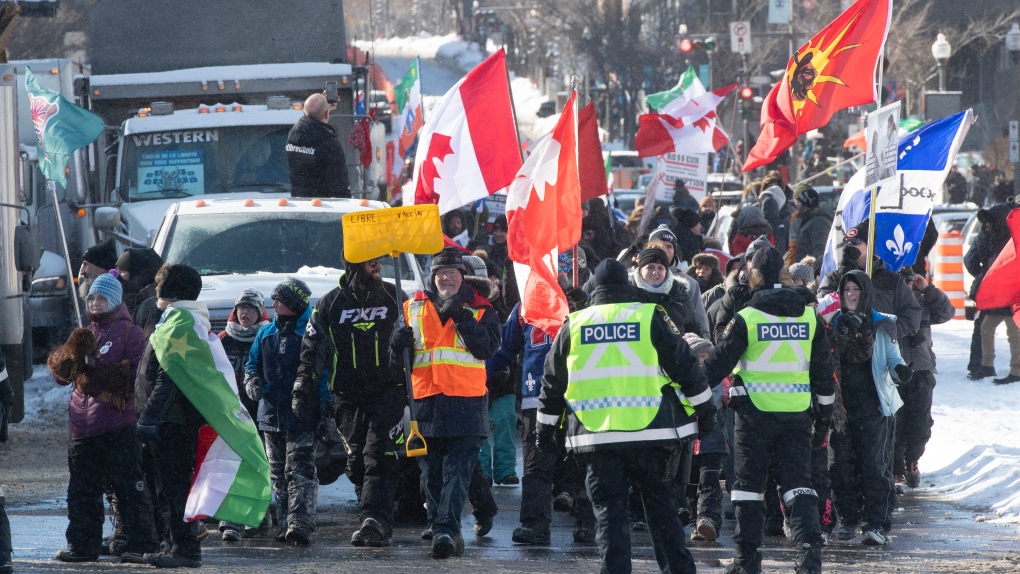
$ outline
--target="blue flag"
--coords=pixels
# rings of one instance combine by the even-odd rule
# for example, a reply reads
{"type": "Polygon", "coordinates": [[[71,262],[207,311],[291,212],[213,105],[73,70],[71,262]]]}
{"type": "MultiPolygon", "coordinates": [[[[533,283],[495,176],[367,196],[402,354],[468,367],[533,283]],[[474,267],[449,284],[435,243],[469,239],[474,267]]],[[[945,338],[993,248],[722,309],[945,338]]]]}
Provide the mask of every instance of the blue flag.
{"type": "MultiPolygon", "coordinates": [[[[898,185],[878,189],[874,227],[874,252],[892,272],[914,263],[936,198],[962,142],[974,120],[971,109],[924,126],[901,138],[898,144],[897,176],[898,185]]],[[[823,275],[836,269],[840,260],[841,246],[846,231],[870,217],[870,189],[864,188],[864,170],[860,170],[850,179],[840,198],[835,219],[827,243],[821,271],[823,275]]]]}

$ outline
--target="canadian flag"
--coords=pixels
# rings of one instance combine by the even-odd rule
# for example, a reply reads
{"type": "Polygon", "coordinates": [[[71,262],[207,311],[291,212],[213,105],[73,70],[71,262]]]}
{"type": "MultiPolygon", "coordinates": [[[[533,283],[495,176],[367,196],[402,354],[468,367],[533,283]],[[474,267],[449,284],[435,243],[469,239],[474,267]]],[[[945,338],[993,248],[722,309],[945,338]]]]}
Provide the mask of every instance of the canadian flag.
{"type": "Polygon", "coordinates": [[[416,153],[413,176],[414,204],[432,203],[438,205],[442,214],[478,200],[507,187],[514,178],[522,163],[511,98],[504,51],[500,50],[473,69],[452,88],[433,109],[422,128],[416,153]]]}
{"type": "Polygon", "coordinates": [[[552,337],[556,334],[569,310],[566,298],[557,281],[558,254],[574,246],[581,237],[581,187],[578,168],[578,124],[575,92],[569,98],[553,131],[541,139],[514,179],[507,196],[506,210],[509,228],[507,241],[510,258],[513,262],[521,299],[521,317],[552,337]]]}
{"type": "Polygon", "coordinates": [[[736,88],[736,83],[716,90],[704,93],[691,99],[675,112],[668,114],[650,113],[639,116],[639,130],[635,137],[634,144],[640,157],[651,157],[675,152],[698,153],[713,153],[729,142],[729,137],[717,124],[716,108],[726,95],[736,88]]]}

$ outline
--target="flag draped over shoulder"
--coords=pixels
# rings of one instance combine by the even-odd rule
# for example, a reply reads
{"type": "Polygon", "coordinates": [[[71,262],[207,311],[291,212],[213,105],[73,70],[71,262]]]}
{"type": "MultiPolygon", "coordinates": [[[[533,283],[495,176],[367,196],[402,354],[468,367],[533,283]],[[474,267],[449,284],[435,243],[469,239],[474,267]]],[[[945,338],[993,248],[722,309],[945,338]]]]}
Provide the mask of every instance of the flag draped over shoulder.
{"type": "Polygon", "coordinates": [[[757,142],[750,152],[743,170],[747,171],[769,163],[794,144],[800,134],[824,126],[836,111],[877,101],[875,74],[888,32],[892,9],[892,0],[859,0],[795,52],[780,83],[773,87],[763,103],[761,114],[761,133],[757,142]]]}
{"type": "Polygon", "coordinates": [[[195,472],[185,512],[185,519],[191,521],[209,517],[253,527],[260,524],[270,502],[270,482],[268,461],[256,428],[246,409],[240,402],[233,369],[219,339],[210,331],[203,305],[200,309],[191,302],[178,302],[170,306],[150,339],[156,358],[167,374],[208,423],[211,429],[202,428],[195,472]]]}
{"type": "Polygon", "coordinates": [[[66,185],[65,169],[70,156],[74,151],[95,141],[103,132],[105,125],[99,117],[91,112],[72,103],[59,93],[41,87],[30,69],[25,69],[25,85],[35,131],[38,139],[39,168],[46,178],[66,185]]]}
{"type": "Polygon", "coordinates": [[[500,49],[461,79],[432,110],[421,131],[415,157],[413,180],[413,204],[434,203],[439,205],[441,214],[484,198],[507,187],[514,178],[522,163],[511,98],[504,50],[500,49]]]}
{"type": "MultiPolygon", "coordinates": [[[[892,272],[914,263],[938,192],[941,188],[962,142],[974,120],[971,109],[924,126],[900,138],[897,158],[898,186],[879,189],[876,200],[874,252],[892,272]]],[[[855,226],[870,216],[871,188],[865,188],[865,170],[861,169],[849,180],[840,197],[836,217],[828,239],[821,269],[822,274],[835,270],[839,263],[839,247],[845,236],[845,230],[855,226]]]]}
{"type": "Polygon", "coordinates": [[[556,334],[569,311],[567,300],[557,281],[558,255],[579,242],[581,230],[581,212],[580,207],[581,185],[578,169],[578,123],[576,105],[576,91],[568,100],[552,133],[542,138],[515,178],[508,193],[506,208],[509,229],[507,240],[509,256],[513,262],[521,299],[521,317],[552,337],[556,334]]]}

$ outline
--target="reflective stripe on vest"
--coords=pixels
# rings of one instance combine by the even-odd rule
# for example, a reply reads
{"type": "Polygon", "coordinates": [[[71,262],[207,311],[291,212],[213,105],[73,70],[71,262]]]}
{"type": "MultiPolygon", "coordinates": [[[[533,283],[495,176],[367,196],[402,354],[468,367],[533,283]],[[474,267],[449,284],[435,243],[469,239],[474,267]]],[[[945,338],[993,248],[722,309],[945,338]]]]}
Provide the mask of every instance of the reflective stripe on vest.
{"type": "Polygon", "coordinates": [[[740,377],[747,394],[758,409],[767,412],[799,412],[809,409],[811,400],[809,373],[812,343],[817,325],[814,309],[808,306],[800,317],[781,317],[768,314],[752,307],[746,307],[739,312],[746,324],[748,344],[734,373],[740,377]]]}
{"type": "MultiPolygon", "coordinates": [[[[405,315],[414,335],[412,386],[415,399],[419,399],[438,394],[469,397],[482,396],[486,393],[486,378],[484,361],[475,358],[465,346],[452,320],[443,325],[434,304],[427,300],[410,299],[404,302],[405,315]]],[[[486,309],[475,309],[468,307],[472,312],[476,321],[481,319],[486,309]]]]}
{"type": "MultiPolygon", "coordinates": [[[[662,387],[672,384],[659,367],[658,354],[651,342],[651,325],[656,305],[635,303],[599,305],[570,314],[571,351],[567,358],[568,384],[565,397],[573,414],[589,433],[605,433],[613,431],[638,431],[647,428],[657,414],[663,399],[662,387]]],[[[632,436],[631,441],[651,440],[632,436]]],[[[680,396],[686,409],[690,404],[680,396]]],[[[671,429],[667,438],[676,438],[671,429]]]]}
{"type": "Polygon", "coordinates": [[[578,435],[566,437],[566,445],[568,449],[573,449],[618,443],[678,440],[695,435],[698,429],[696,422],[692,422],[676,428],[646,429],[638,431],[626,432],[612,431],[578,435]]]}

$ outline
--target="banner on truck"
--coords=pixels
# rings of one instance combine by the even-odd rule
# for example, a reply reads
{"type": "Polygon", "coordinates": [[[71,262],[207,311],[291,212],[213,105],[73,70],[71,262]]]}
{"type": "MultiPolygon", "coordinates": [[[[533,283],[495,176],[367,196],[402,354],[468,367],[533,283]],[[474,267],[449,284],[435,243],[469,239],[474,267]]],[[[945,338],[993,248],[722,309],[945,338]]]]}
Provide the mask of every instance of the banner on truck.
{"type": "Polygon", "coordinates": [[[167,191],[183,191],[191,195],[204,195],[204,150],[169,150],[154,152],[143,152],[139,153],[138,172],[138,194],[167,191]]]}

